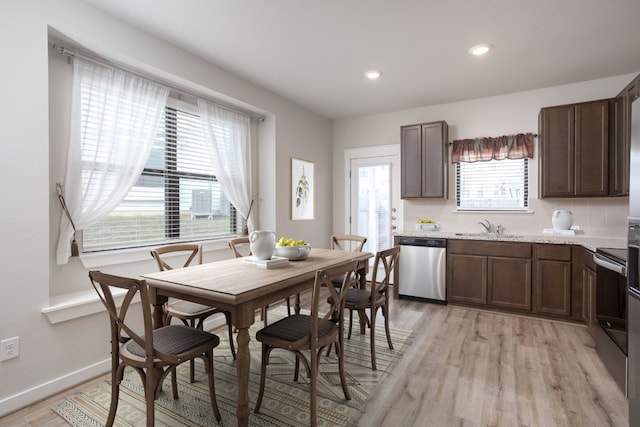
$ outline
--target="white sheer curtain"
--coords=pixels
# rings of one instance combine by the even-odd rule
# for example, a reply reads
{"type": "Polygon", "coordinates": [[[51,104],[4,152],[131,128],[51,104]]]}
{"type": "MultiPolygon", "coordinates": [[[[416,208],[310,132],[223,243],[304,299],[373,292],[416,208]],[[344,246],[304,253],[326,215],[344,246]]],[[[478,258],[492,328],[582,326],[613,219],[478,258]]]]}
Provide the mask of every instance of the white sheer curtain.
{"type": "MultiPolygon", "coordinates": [[[[66,202],[77,229],[83,229],[109,214],[123,200],[140,176],[150,153],[157,129],[169,92],[165,87],[118,70],[76,57],[74,61],[74,68],[70,136],[66,172],[64,185],[66,202]]],[[[68,218],[64,214],[61,219],[57,253],[57,264],[66,264],[71,254],[70,243],[74,232],[68,218]]]]}
{"type": "Polygon", "coordinates": [[[251,176],[250,147],[251,133],[250,118],[245,115],[203,100],[198,100],[198,106],[205,133],[205,137],[213,165],[215,174],[226,196],[235,207],[243,218],[247,219],[249,230],[253,230],[254,222],[252,218],[254,213],[253,208],[249,217],[252,200],[251,195],[251,176]]]}

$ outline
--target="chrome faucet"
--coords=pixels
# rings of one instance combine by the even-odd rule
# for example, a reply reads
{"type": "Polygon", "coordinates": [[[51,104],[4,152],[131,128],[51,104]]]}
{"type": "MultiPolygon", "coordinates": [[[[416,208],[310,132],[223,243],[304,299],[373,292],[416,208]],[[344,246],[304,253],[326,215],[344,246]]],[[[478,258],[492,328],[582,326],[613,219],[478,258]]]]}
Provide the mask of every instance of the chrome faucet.
{"type": "Polygon", "coordinates": [[[493,228],[493,224],[488,220],[486,218],[484,221],[478,222],[478,224],[482,225],[486,232],[487,233],[492,233],[493,228]]]}

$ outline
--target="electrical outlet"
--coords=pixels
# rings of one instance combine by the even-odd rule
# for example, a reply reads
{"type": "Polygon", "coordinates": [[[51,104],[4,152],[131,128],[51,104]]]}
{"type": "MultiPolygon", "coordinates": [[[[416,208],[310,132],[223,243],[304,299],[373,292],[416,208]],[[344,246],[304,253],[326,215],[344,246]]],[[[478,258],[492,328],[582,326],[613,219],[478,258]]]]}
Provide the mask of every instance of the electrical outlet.
{"type": "Polygon", "coordinates": [[[19,355],[19,337],[13,337],[0,341],[0,361],[2,361],[18,357],[19,355]]]}

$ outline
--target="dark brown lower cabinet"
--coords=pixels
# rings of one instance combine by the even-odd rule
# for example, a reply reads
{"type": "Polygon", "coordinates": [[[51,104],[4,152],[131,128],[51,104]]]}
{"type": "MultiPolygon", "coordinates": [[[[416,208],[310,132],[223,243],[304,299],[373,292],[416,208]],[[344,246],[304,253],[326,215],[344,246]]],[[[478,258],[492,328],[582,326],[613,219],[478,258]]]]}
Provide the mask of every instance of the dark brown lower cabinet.
{"type": "Polygon", "coordinates": [[[487,257],[483,256],[452,254],[449,253],[447,263],[447,300],[454,302],[480,304],[485,305],[487,302],[487,257]]]}
{"type": "Polygon", "coordinates": [[[449,302],[479,305],[522,311],[531,311],[531,244],[523,243],[459,240],[449,240],[447,251],[447,298],[449,302]]]}
{"type": "Polygon", "coordinates": [[[450,302],[538,315],[543,317],[560,318],[575,321],[585,322],[589,326],[594,320],[594,311],[595,271],[588,268],[588,262],[591,258],[591,253],[580,246],[557,244],[449,239],[447,250],[447,300],[450,302]],[[583,251],[589,254],[583,256],[583,251]]]}
{"type": "Polygon", "coordinates": [[[568,317],[572,316],[571,303],[572,277],[571,246],[567,245],[541,244],[535,244],[534,249],[535,263],[534,312],[551,315],[568,317]]]}
{"type": "Polygon", "coordinates": [[[531,311],[531,259],[495,257],[490,257],[487,259],[488,265],[488,278],[487,282],[488,288],[487,303],[492,306],[527,311],[531,311]]]}

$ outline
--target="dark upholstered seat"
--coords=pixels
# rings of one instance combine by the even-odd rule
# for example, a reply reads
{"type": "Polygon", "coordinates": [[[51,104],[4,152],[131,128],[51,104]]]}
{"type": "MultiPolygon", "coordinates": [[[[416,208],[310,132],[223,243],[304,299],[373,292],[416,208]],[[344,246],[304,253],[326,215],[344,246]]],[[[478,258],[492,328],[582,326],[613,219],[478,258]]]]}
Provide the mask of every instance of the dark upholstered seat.
{"type": "MultiPolygon", "coordinates": [[[[153,331],[154,348],[159,352],[175,356],[191,350],[199,346],[209,342],[214,342],[216,348],[219,344],[219,338],[215,335],[193,328],[182,325],[172,325],[160,328],[153,331]]],[[[137,356],[143,358],[147,357],[145,351],[136,341],[130,341],[125,347],[132,357],[137,356]]],[[[141,336],[142,340],[146,337],[141,336]]]]}
{"type": "MultiPolygon", "coordinates": [[[[311,316],[300,314],[296,314],[280,320],[259,331],[256,336],[257,341],[264,341],[268,339],[278,339],[297,343],[302,340],[307,338],[312,325],[312,320],[311,316]]],[[[324,319],[320,319],[318,325],[318,339],[322,339],[331,333],[336,323],[324,319]]]]}

